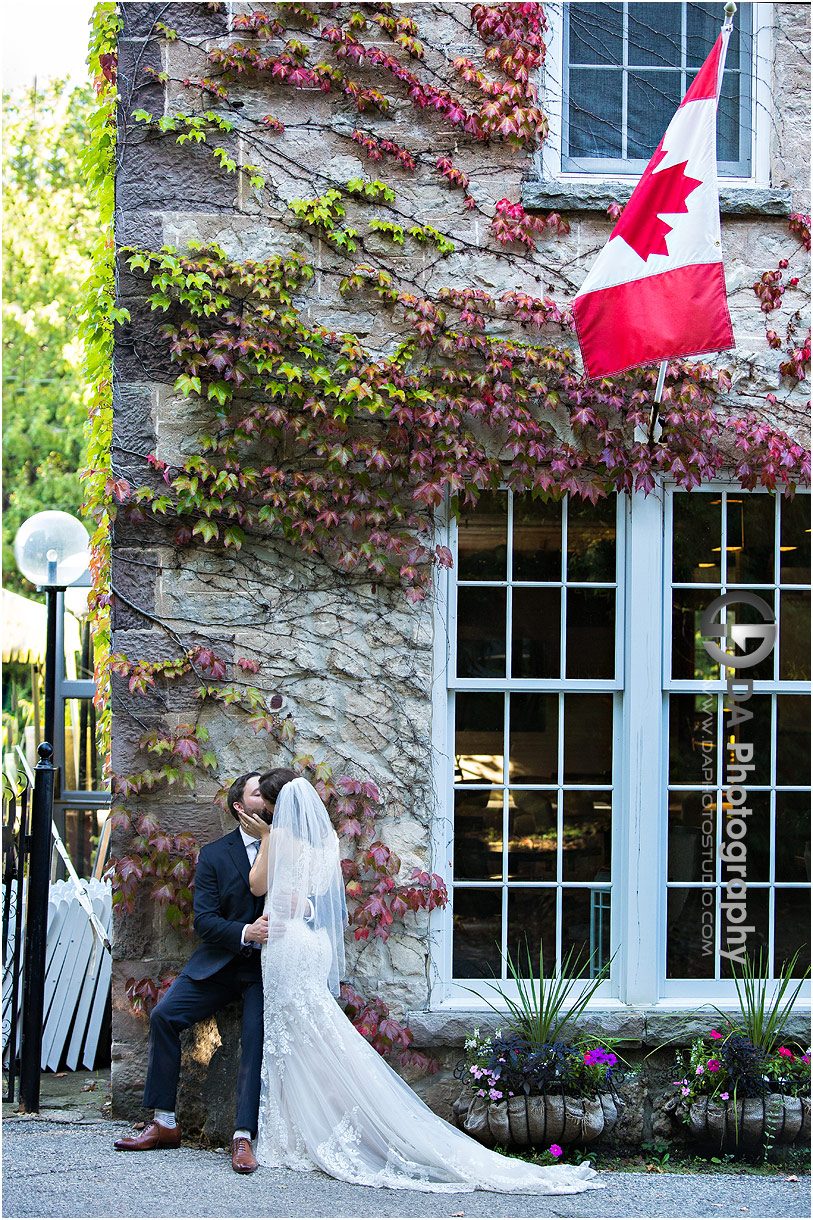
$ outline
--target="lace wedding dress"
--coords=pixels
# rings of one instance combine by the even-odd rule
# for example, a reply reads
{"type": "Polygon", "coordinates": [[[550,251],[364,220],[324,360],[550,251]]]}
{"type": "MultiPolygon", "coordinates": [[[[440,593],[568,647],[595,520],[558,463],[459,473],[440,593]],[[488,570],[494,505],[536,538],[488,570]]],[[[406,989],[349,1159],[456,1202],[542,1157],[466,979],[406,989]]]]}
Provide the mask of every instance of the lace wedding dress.
{"type": "Polygon", "coordinates": [[[490,1191],[536,1194],[571,1194],[598,1186],[595,1171],[585,1165],[543,1168],[497,1155],[436,1116],[383,1060],[345,1016],[334,999],[343,966],[342,927],[345,918],[338,844],[323,805],[307,781],[299,779],[283,788],[275,809],[269,860],[269,941],[262,954],[265,997],[262,1085],[256,1155],[262,1165],[321,1171],[351,1184],[441,1192],[490,1191]],[[309,924],[304,917],[316,908],[309,924]]]}

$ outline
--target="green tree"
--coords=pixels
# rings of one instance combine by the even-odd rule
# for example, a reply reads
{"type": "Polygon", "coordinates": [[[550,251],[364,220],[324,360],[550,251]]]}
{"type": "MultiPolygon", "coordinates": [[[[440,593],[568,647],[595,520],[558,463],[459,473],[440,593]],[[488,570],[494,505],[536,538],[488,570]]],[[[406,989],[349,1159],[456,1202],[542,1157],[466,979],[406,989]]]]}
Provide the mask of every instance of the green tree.
{"type": "Polygon", "coordinates": [[[78,474],[83,462],[88,391],[82,373],[82,348],[77,336],[77,319],[82,285],[91,270],[91,252],[99,230],[97,213],[83,178],[81,165],[92,108],[92,91],[88,86],[72,87],[55,80],[40,92],[28,91],[18,96],[4,95],[3,170],[4,219],[3,234],[3,562],[5,584],[30,596],[33,590],[18,574],[13,557],[13,538],[21,522],[36,512],[49,507],[77,514],[83,499],[78,474]]]}

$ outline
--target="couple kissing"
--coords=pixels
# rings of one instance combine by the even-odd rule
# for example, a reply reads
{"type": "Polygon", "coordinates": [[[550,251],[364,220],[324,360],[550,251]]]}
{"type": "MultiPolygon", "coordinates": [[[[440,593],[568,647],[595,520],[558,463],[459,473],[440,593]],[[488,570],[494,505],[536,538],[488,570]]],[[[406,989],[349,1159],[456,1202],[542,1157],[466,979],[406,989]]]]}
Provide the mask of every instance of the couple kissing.
{"type": "Polygon", "coordinates": [[[338,840],[323,802],[309,782],[286,768],[243,774],[232,784],[226,801],[239,827],[201,850],[195,879],[194,928],[202,942],[150,1016],[149,1061],[143,1102],[155,1115],[139,1134],[115,1142],[121,1152],[177,1148],[182,1136],[174,1113],[181,1058],[180,1033],[242,995],[243,1009],[231,1167],[243,1175],[263,1166],[322,1172],[355,1185],[449,1193],[483,1190],[524,1194],[572,1194],[600,1185],[589,1165],[542,1167],[498,1155],[435,1115],[353,1026],[336,1001],[345,970],[344,937],[347,915],[338,840]]]}

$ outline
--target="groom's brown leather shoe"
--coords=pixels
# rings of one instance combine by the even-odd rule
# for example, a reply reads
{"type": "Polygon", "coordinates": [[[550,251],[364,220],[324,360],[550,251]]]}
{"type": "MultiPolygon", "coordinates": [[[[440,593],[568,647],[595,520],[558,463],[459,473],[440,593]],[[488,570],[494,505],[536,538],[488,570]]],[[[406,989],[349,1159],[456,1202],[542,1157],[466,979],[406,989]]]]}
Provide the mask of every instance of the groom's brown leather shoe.
{"type": "Polygon", "coordinates": [[[133,1137],[125,1137],[115,1141],[114,1146],[116,1150],[131,1151],[137,1151],[152,1150],[158,1148],[175,1148],[179,1146],[181,1141],[181,1132],[178,1124],[173,1128],[167,1128],[153,1120],[137,1135],[133,1137]]]}
{"type": "Polygon", "coordinates": [[[233,1138],[231,1147],[232,1167],[237,1173],[246,1174],[254,1172],[258,1167],[258,1162],[253,1153],[249,1140],[244,1137],[233,1138]]]}

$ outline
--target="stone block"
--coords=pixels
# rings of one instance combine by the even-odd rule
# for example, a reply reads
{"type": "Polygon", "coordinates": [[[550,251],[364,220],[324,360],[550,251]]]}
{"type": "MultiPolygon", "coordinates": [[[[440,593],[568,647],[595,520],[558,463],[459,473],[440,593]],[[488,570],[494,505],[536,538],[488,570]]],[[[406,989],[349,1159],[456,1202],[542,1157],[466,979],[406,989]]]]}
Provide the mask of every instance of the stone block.
{"type": "Polygon", "coordinates": [[[203,4],[146,2],[139,0],[129,0],[122,10],[122,32],[125,37],[150,37],[153,33],[155,23],[160,20],[169,28],[184,36],[192,38],[215,37],[226,33],[228,28],[227,6],[223,5],[220,12],[210,12],[203,4]]]}
{"type": "MultiPolygon", "coordinates": [[[[164,107],[164,86],[147,69],[160,72],[163,66],[160,46],[157,40],[144,36],[120,37],[118,43],[118,75],[119,89],[118,122],[123,125],[136,126],[131,117],[134,110],[142,109],[155,115],[162,115],[164,107]]],[[[126,12],[132,6],[128,4],[122,11],[126,12]]]]}
{"type": "Polygon", "coordinates": [[[130,315],[129,322],[115,325],[114,373],[116,378],[124,383],[137,384],[157,381],[174,384],[180,370],[171,360],[166,339],[160,332],[160,328],[168,320],[166,315],[153,312],[145,298],[129,298],[125,303],[130,315]]]}
{"type": "MultiPolygon", "coordinates": [[[[179,147],[172,133],[133,133],[128,140],[116,181],[116,206],[123,211],[175,209],[180,199],[191,209],[217,212],[236,207],[237,192],[236,176],[221,169],[208,145],[186,143],[179,147]]],[[[236,155],[235,136],[220,132],[217,145],[224,147],[230,156],[236,155]]]]}
{"type": "Polygon", "coordinates": [[[120,451],[118,456],[148,455],[154,449],[156,441],[152,410],[152,392],[147,385],[130,385],[116,382],[113,389],[113,429],[112,444],[114,451],[120,451]]]}

